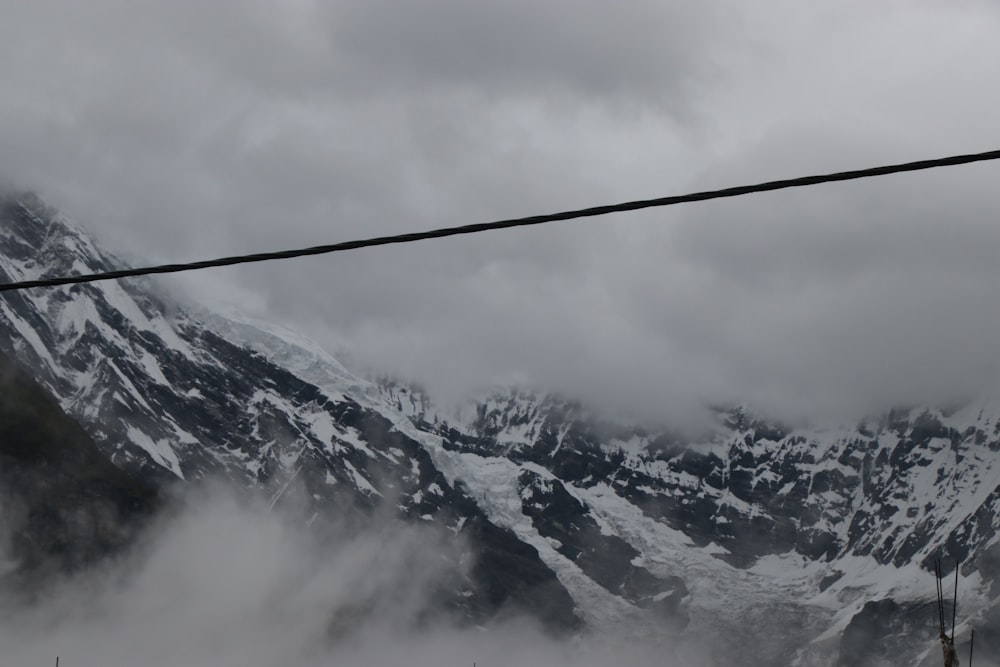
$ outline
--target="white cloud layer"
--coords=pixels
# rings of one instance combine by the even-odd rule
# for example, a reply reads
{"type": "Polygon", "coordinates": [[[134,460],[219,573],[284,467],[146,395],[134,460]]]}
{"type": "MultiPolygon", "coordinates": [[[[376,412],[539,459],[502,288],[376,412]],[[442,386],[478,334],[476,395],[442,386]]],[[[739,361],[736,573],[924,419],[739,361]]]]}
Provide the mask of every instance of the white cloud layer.
{"type": "MultiPolygon", "coordinates": [[[[280,3],[228,0],[0,1],[0,179],[38,190],[136,262],[175,261],[306,245],[956,153],[995,148],[1000,9],[991,1],[707,2],[516,2],[301,0],[280,3]]],[[[995,187],[998,165],[986,164],[507,232],[189,275],[170,282],[200,294],[234,300],[350,348],[365,363],[424,382],[438,395],[455,398],[498,378],[514,376],[677,420],[705,401],[743,400],[787,418],[854,415],[900,403],[945,401],[983,392],[997,384],[994,341],[1000,338],[995,187]]]]}

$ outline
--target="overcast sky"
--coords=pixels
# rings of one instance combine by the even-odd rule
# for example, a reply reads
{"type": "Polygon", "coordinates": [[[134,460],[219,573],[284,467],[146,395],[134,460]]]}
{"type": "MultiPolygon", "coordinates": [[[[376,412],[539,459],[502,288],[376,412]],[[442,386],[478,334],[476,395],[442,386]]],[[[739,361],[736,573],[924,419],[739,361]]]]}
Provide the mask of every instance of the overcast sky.
{"type": "MultiPolygon", "coordinates": [[[[104,245],[137,263],[177,261],[301,246],[822,172],[999,148],[996,74],[1000,69],[1000,5],[990,1],[872,0],[732,2],[550,0],[0,0],[0,179],[36,191],[98,234],[104,245]]],[[[494,381],[525,380],[678,418],[700,403],[740,400],[789,418],[871,412],[890,405],[978,394],[996,383],[1000,319],[999,163],[971,166],[324,257],[208,271],[167,281],[213,303],[227,301],[351,351],[361,362],[417,381],[449,400],[494,381]]]]}

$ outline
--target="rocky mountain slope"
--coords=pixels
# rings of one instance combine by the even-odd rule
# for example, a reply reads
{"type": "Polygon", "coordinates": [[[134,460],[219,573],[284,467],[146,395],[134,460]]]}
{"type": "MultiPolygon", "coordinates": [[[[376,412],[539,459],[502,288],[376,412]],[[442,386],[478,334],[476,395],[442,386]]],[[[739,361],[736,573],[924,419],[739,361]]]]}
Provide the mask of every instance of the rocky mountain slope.
{"type": "MultiPolygon", "coordinates": [[[[0,300],[0,346],[32,370],[119,467],[154,485],[172,485],[217,474],[280,497],[294,488],[316,513],[368,512],[386,506],[408,520],[433,523],[468,539],[476,564],[455,602],[480,619],[510,608],[529,609],[553,628],[610,627],[709,645],[719,660],[738,655],[742,664],[910,664],[923,658],[935,659],[932,561],[962,562],[961,618],[974,615],[980,627],[995,623],[996,538],[1000,492],[1000,406],[986,403],[949,410],[918,408],[894,411],[859,423],[821,429],[789,429],[763,420],[744,408],[719,410],[715,426],[701,438],[683,438],[667,430],[611,419],[569,400],[510,389],[473,402],[460,416],[437,411],[430,399],[410,387],[360,378],[316,346],[277,326],[186,311],[140,280],[7,293],[0,300]]],[[[0,203],[0,279],[5,281],[110,269],[118,264],[81,231],[28,195],[0,203]]]]}

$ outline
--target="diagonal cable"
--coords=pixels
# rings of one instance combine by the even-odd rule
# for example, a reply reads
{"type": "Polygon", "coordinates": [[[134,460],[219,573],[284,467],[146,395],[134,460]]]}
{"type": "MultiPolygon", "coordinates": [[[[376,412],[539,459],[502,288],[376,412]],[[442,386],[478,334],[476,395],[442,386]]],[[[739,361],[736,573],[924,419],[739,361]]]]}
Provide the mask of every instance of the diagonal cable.
{"type": "Polygon", "coordinates": [[[298,249],[233,256],[186,263],[160,265],[73,276],[65,276],[0,284],[0,292],[83,283],[147,275],[173,273],[258,262],[326,254],[370,247],[399,244],[518,227],[534,226],[548,223],[700,201],[741,196],[749,194],[888,175],[1000,159],[1000,150],[984,152],[848,171],[794,178],[658,198],[632,201],[548,214],[443,228],[419,232],[377,237],[298,249]]]}

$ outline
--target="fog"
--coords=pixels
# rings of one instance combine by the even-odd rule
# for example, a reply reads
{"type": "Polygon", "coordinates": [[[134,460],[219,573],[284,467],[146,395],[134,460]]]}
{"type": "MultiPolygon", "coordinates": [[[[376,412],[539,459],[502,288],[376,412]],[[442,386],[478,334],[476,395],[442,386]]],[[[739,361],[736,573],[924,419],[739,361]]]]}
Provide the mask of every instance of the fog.
{"type": "Polygon", "coordinates": [[[33,602],[3,601],[0,633],[5,665],[54,665],[57,655],[63,667],[108,667],[200,665],[208,667],[294,667],[319,664],[436,667],[447,665],[559,666],[676,664],[655,636],[647,644],[617,640],[600,632],[559,639],[545,635],[526,618],[516,618],[486,627],[471,627],[457,619],[426,616],[436,584],[460,574],[447,564],[461,546],[433,529],[407,526],[388,520],[359,527],[333,523],[322,526],[291,508],[275,509],[262,499],[250,499],[217,486],[194,493],[147,531],[146,536],[131,552],[86,573],[46,585],[43,596],[33,602]]]}

